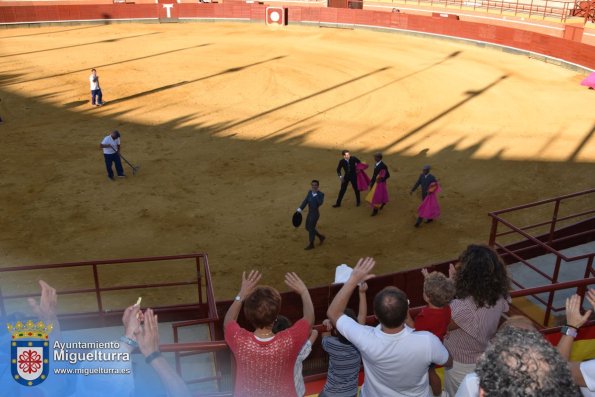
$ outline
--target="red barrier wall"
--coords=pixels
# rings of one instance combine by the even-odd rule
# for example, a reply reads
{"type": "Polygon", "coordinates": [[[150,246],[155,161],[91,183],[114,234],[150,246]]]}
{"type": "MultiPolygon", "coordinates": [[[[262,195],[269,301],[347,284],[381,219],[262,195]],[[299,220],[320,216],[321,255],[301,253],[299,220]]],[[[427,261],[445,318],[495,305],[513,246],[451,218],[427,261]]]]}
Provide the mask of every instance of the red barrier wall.
{"type": "MultiPolygon", "coordinates": [[[[298,7],[288,7],[289,22],[304,22],[357,25],[400,29],[456,37],[507,46],[565,60],[595,70],[595,47],[577,41],[575,31],[563,38],[502,26],[498,26],[447,18],[378,11],[330,8],[298,7]]],[[[133,19],[158,18],[162,4],[100,4],[96,5],[78,5],[0,6],[0,24],[24,22],[36,22],[86,20],[133,19]]],[[[244,19],[264,21],[266,5],[236,2],[206,4],[194,3],[174,4],[180,19],[244,19]]]]}

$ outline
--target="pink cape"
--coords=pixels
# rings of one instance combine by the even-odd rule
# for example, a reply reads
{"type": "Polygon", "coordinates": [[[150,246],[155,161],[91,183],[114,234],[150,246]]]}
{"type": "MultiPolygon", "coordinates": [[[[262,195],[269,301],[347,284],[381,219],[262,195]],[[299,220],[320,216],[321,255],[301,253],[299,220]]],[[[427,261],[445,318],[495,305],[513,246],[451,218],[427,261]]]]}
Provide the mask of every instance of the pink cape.
{"type": "Polygon", "coordinates": [[[441,210],[437,198],[437,193],[441,192],[440,186],[436,183],[437,189],[433,192],[428,192],[428,194],[421,204],[418,208],[418,217],[426,219],[437,219],[440,215],[441,210]]]}
{"type": "Polygon", "coordinates": [[[592,73],[583,80],[582,80],[580,84],[584,86],[591,87],[589,88],[595,89],[595,72],[592,72],[592,73]]]}
{"type": "Polygon", "coordinates": [[[385,204],[389,201],[387,185],[385,181],[379,182],[378,178],[382,178],[386,175],[386,171],[384,169],[379,172],[376,182],[372,188],[372,189],[367,195],[365,199],[374,207],[379,207],[383,204],[385,204]]]}
{"type": "Polygon", "coordinates": [[[356,167],[357,186],[359,191],[364,191],[368,189],[370,181],[370,179],[364,170],[368,168],[368,164],[362,163],[358,163],[356,167]]]}

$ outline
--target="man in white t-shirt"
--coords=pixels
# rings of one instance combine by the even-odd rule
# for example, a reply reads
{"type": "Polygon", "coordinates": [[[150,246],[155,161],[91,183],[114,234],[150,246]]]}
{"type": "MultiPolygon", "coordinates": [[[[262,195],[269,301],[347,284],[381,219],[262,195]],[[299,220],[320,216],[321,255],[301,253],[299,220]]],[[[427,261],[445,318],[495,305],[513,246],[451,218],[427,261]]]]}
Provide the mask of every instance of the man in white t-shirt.
{"type": "Polygon", "coordinates": [[[350,297],[359,284],[373,277],[369,274],[376,262],[371,258],[361,258],[348,279],[333,300],[326,314],[338,331],[352,343],[360,351],[364,365],[365,378],[360,396],[365,397],[381,396],[386,397],[431,397],[431,392],[428,381],[428,369],[431,364],[443,365],[449,368],[452,364],[452,359],[446,349],[435,335],[425,331],[416,332],[404,324],[409,309],[406,294],[395,287],[386,287],[374,297],[374,314],[381,324],[376,327],[361,325],[343,313],[350,297]]]}
{"type": "Polygon", "coordinates": [[[104,156],[105,162],[109,180],[114,180],[114,176],[112,168],[112,163],[115,163],[116,171],[118,177],[123,178],[125,177],[120,158],[119,154],[120,148],[120,135],[119,131],[115,130],[105,137],[100,144],[100,148],[102,148],[104,156]]]}
{"type": "Polygon", "coordinates": [[[102,99],[102,92],[99,83],[99,78],[96,72],[96,69],[92,69],[89,77],[91,94],[91,101],[93,106],[102,106],[104,103],[102,99]]]}

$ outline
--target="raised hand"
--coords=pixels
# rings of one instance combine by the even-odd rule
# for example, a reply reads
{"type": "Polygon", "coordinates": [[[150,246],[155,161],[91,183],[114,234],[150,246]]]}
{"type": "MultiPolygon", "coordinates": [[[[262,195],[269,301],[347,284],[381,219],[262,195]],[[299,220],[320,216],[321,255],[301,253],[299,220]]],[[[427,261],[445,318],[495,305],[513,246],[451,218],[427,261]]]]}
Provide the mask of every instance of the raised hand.
{"type": "Polygon", "coordinates": [[[288,272],[285,276],[285,284],[291,288],[292,290],[301,295],[302,293],[307,292],[307,287],[305,284],[299,277],[296,273],[292,272],[288,272]]]}
{"type": "Polygon", "coordinates": [[[122,320],[125,330],[125,336],[133,339],[136,332],[141,325],[141,321],[143,320],[142,315],[140,311],[140,306],[135,304],[126,308],[123,314],[122,320]]]}
{"type": "Polygon", "coordinates": [[[365,258],[361,258],[359,259],[350,276],[349,281],[356,283],[354,284],[359,284],[368,280],[376,276],[368,273],[374,268],[375,264],[375,260],[369,256],[365,258]]]}
{"type": "Polygon", "coordinates": [[[159,335],[157,315],[154,314],[152,309],[147,309],[144,313],[144,324],[135,331],[135,336],[141,352],[145,357],[159,350],[159,335]]]}
{"type": "Polygon", "coordinates": [[[57,297],[56,290],[48,284],[42,280],[37,281],[41,288],[41,295],[39,303],[33,298],[28,298],[28,302],[30,305],[33,312],[44,322],[57,322],[57,297]]]}
{"type": "Polygon", "coordinates": [[[242,282],[240,290],[239,295],[242,299],[244,299],[253,292],[255,288],[260,280],[262,276],[259,271],[251,270],[247,277],[245,272],[242,273],[242,282]]]}
{"type": "Polygon", "coordinates": [[[581,315],[580,312],[581,307],[580,296],[576,294],[566,299],[566,313],[567,325],[568,325],[577,329],[581,327],[588,319],[592,312],[592,310],[586,311],[584,315],[581,315]]]}
{"type": "Polygon", "coordinates": [[[427,269],[425,268],[424,267],[421,271],[421,272],[425,279],[427,277],[429,273],[427,269]]]}

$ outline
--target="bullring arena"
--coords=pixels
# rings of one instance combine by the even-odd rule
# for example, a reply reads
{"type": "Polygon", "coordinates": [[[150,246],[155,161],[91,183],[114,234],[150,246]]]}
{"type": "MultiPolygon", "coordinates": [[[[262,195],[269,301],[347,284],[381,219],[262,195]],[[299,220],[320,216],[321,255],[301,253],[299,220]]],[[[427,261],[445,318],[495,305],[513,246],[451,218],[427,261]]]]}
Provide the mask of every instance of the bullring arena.
{"type": "MultiPolygon", "coordinates": [[[[285,271],[297,271],[309,286],[330,284],[339,263],[353,264],[361,256],[374,256],[379,274],[408,270],[455,257],[469,243],[488,240],[488,212],[592,188],[595,181],[594,92],[578,84],[595,66],[594,46],[582,43],[580,54],[564,66],[557,55],[544,62],[543,56],[404,31],[358,29],[351,25],[292,23],[290,9],[288,26],[267,26],[260,16],[249,24],[223,18],[212,23],[160,23],[81,23],[0,29],[0,108],[2,143],[0,169],[0,267],[208,252],[216,300],[227,300],[236,295],[242,270],[261,269],[265,283],[281,287],[285,271]],[[335,171],[342,148],[371,165],[374,152],[381,151],[392,175],[388,182],[390,202],[376,218],[365,202],[357,208],[350,187],[341,208],[332,208],[340,186],[335,171]],[[328,237],[324,244],[306,252],[307,231],[291,227],[290,217],[306,195],[311,179],[319,179],[325,199],[318,228],[328,237]],[[419,193],[408,193],[426,163],[443,186],[439,199],[444,214],[437,222],[414,229],[419,193]],[[99,142],[114,128],[122,133],[122,154],[141,168],[135,176],[124,163],[127,178],[111,182],[106,177],[99,142]],[[89,104],[89,69],[97,68],[106,105],[97,109],[89,104]]],[[[41,277],[59,290],[79,285],[79,271],[63,269],[5,275],[0,281],[3,294],[34,293],[41,277]]],[[[116,286],[129,279],[143,283],[167,280],[177,268],[160,266],[148,270],[139,265],[105,273],[102,282],[116,286]]],[[[148,307],[186,301],[186,289],[178,288],[163,294],[147,292],[142,303],[148,307]]],[[[64,299],[63,311],[86,311],[94,298],[64,299]]],[[[114,311],[131,301],[136,292],[105,304],[114,311]]],[[[264,5],[242,5],[244,10],[264,12],[264,5]]]]}

